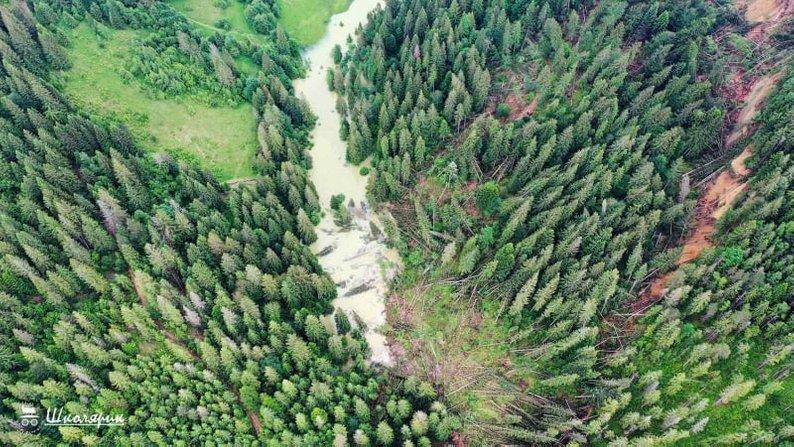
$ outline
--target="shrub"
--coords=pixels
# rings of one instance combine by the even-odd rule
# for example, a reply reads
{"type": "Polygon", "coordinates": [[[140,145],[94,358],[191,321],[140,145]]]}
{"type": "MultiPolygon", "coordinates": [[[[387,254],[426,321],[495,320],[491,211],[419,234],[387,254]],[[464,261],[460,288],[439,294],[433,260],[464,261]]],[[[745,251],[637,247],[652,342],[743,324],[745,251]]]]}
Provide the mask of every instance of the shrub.
{"type": "Polygon", "coordinates": [[[231,30],[232,26],[230,21],[226,18],[221,18],[217,20],[216,20],[213,25],[217,28],[225,30],[231,30]]]}
{"type": "Polygon", "coordinates": [[[345,199],[345,195],[341,193],[339,194],[333,195],[331,198],[330,205],[332,210],[338,210],[342,204],[343,204],[345,199]]]}
{"type": "Polygon", "coordinates": [[[500,103],[496,106],[495,113],[498,118],[504,118],[508,117],[511,111],[511,109],[509,105],[505,103],[500,103]]]}
{"type": "Polygon", "coordinates": [[[476,201],[478,208],[482,211],[484,215],[489,216],[498,209],[501,201],[499,187],[497,183],[492,180],[481,185],[476,192],[476,201]]]}
{"type": "Polygon", "coordinates": [[[723,260],[725,266],[729,268],[737,266],[742,263],[744,256],[744,252],[740,247],[730,246],[722,250],[721,256],[723,260]]]}

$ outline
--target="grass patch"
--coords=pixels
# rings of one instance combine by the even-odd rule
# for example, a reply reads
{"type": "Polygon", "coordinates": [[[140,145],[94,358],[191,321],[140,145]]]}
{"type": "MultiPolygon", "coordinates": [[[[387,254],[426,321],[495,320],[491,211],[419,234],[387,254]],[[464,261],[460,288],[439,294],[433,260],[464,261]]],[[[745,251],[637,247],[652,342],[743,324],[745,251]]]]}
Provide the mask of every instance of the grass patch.
{"type": "Polygon", "coordinates": [[[250,27],[245,18],[245,5],[235,0],[230,0],[226,8],[220,8],[214,0],[172,0],[167,2],[175,9],[183,14],[189,19],[199,24],[215,28],[215,23],[220,19],[227,19],[231,26],[231,31],[248,34],[256,34],[250,27]]]}
{"type": "Polygon", "coordinates": [[[249,57],[243,56],[239,56],[234,58],[235,65],[240,71],[243,75],[254,76],[254,77],[258,74],[260,67],[252,61],[249,57]]]}
{"type": "Polygon", "coordinates": [[[390,297],[387,312],[388,328],[386,334],[396,345],[397,374],[414,375],[436,384],[444,400],[465,421],[461,433],[475,445],[496,445],[502,442],[499,431],[513,405],[521,404],[522,388],[531,386],[536,382],[532,372],[533,365],[514,352],[510,340],[509,323],[498,317],[499,303],[495,301],[479,303],[457,293],[454,284],[447,279],[420,279],[428,274],[409,267],[398,279],[394,294],[390,297]]]}
{"type": "Polygon", "coordinates": [[[222,181],[254,176],[252,161],[257,150],[255,122],[250,105],[212,107],[187,97],[175,99],[161,99],[139,86],[124,69],[125,55],[139,32],[126,30],[106,30],[107,39],[100,38],[86,25],[82,24],[70,33],[69,57],[74,67],[62,74],[63,87],[66,94],[86,109],[111,116],[127,124],[141,145],[148,150],[157,152],[164,151],[197,159],[201,165],[210,170],[222,181]]]}
{"type": "Polygon", "coordinates": [[[324,35],[327,23],[332,15],[346,11],[352,0],[277,0],[281,13],[280,21],[287,32],[301,44],[307,46],[314,44],[324,35]]]}

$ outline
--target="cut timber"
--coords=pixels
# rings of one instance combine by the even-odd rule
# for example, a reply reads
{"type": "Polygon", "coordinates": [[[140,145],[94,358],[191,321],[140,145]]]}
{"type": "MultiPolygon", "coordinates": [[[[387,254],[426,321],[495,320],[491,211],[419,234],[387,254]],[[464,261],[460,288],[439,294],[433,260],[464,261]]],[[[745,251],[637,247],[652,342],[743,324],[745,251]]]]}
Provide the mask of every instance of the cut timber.
{"type": "Polygon", "coordinates": [[[240,178],[236,179],[232,179],[225,182],[230,188],[234,188],[243,185],[253,185],[257,183],[261,179],[257,178],[240,178]]]}
{"type": "Polygon", "coordinates": [[[318,252],[317,252],[316,256],[319,258],[327,255],[333,252],[336,248],[336,244],[333,243],[326,246],[318,252]]]}
{"type": "Polygon", "coordinates": [[[378,240],[382,237],[382,232],[379,228],[374,222],[370,221],[369,222],[370,231],[372,236],[372,237],[378,240]]]}
{"type": "Polygon", "coordinates": [[[366,282],[353,287],[342,296],[347,297],[358,295],[374,288],[371,282],[366,282]]]}

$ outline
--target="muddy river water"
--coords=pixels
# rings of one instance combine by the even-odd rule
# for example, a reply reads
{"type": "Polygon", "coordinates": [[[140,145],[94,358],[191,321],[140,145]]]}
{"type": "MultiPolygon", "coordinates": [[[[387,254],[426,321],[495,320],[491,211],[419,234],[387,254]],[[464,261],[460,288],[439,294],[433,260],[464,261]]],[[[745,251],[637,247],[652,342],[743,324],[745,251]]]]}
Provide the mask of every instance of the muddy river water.
{"type": "Polygon", "coordinates": [[[311,151],[313,162],[310,177],[316,188],[325,215],[316,230],[318,239],[312,247],[324,269],[337,284],[338,296],[333,302],[335,309],[348,313],[352,323],[358,321],[366,326],[365,335],[371,350],[370,362],[391,365],[391,360],[385,337],[378,331],[385,322],[385,297],[388,291],[388,283],[399,265],[399,257],[395,251],[386,247],[383,237],[378,230],[373,231],[373,227],[383,230],[377,215],[372,213],[366,198],[367,177],[359,175],[359,168],[345,161],[346,145],[339,135],[340,117],[335,108],[336,94],[328,90],[325,73],[333,65],[332,48],[338,44],[345,48],[346,40],[366,19],[369,12],[377,7],[379,0],[354,0],[347,11],[333,16],[328,23],[324,37],[304,52],[309,68],[306,78],[295,81],[296,95],[305,99],[319,119],[312,133],[313,147],[311,151]],[[347,229],[335,225],[330,206],[331,195],[345,194],[345,203],[352,216],[352,225],[347,229]]]}

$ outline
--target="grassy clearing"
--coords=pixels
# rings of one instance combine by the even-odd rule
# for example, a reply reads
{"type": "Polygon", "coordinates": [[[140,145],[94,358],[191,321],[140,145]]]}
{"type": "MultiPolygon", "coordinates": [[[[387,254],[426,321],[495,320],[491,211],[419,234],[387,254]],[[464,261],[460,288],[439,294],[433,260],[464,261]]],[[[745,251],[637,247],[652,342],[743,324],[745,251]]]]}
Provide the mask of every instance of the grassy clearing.
{"type": "Polygon", "coordinates": [[[308,46],[318,42],[325,32],[327,23],[332,15],[346,11],[352,0],[277,0],[281,13],[280,21],[288,33],[303,45],[308,46]]]}
{"type": "Polygon", "coordinates": [[[126,53],[138,34],[134,31],[107,31],[108,38],[101,40],[87,25],[81,25],[70,34],[71,44],[68,55],[74,67],[63,73],[62,79],[65,92],[75,101],[88,109],[110,115],[126,123],[143,147],[152,151],[164,151],[197,159],[200,164],[210,170],[222,181],[255,175],[251,165],[257,149],[254,118],[249,104],[232,107],[211,107],[189,98],[159,99],[137,85],[123,69],[126,53]]]}
{"type": "Polygon", "coordinates": [[[249,57],[240,55],[242,56],[235,57],[234,60],[236,66],[240,71],[244,75],[252,76],[256,76],[259,70],[259,66],[250,59],[249,57]]]}
{"type": "Polygon", "coordinates": [[[465,421],[462,432],[468,440],[476,440],[484,445],[494,445],[500,441],[500,429],[511,406],[521,399],[520,388],[529,387],[535,382],[530,366],[513,353],[510,342],[509,324],[503,319],[498,318],[499,302],[475,303],[469,297],[456,295],[454,285],[443,279],[419,280],[427,274],[410,269],[402,274],[387,307],[388,328],[386,334],[395,345],[398,373],[405,375],[416,375],[437,384],[445,400],[465,421]]]}
{"type": "Polygon", "coordinates": [[[214,0],[173,0],[168,2],[172,7],[194,21],[214,28],[216,21],[223,18],[227,19],[231,26],[232,31],[249,34],[256,34],[249,26],[244,16],[245,5],[235,0],[230,0],[227,8],[220,8],[214,0]]]}

